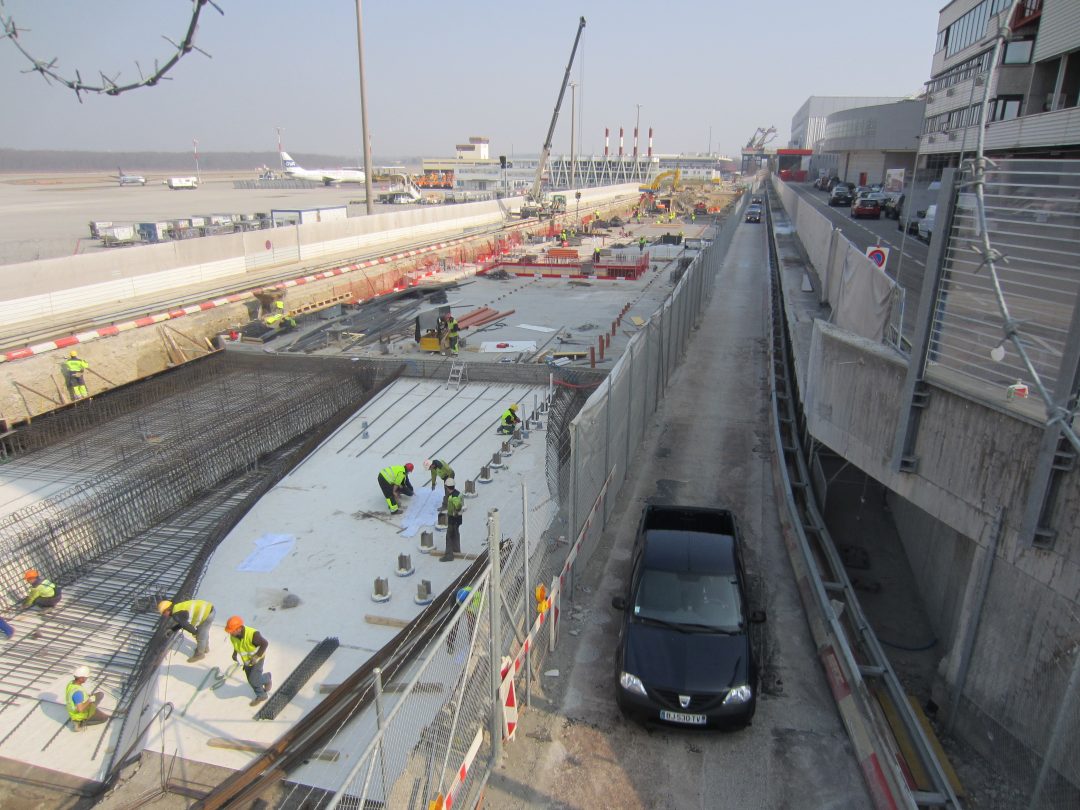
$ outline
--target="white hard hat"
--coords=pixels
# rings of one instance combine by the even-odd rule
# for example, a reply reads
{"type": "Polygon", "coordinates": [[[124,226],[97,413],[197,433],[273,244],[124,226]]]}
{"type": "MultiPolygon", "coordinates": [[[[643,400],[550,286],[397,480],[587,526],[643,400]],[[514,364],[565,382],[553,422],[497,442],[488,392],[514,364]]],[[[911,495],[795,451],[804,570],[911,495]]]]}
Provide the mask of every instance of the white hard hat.
{"type": "Polygon", "coordinates": [[[445,486],[448,487],[453,488],[455,485],[455,480],[452,478],[449,478],[445,479],[445,486]]]}
{"type": "Polygon", "coordinates": [[[80,665],[74,670],[73,675],[76,678],[88,678],[90,675],[90,671],[88,667],[84,665],[80,665]]]}
{"type": "Polygon", "coordinates": [[[425,470],[430,470],[430,469],[432,465],[432,461],[429,459],[425,459],[423,462],[423,466],[425,470]]]}

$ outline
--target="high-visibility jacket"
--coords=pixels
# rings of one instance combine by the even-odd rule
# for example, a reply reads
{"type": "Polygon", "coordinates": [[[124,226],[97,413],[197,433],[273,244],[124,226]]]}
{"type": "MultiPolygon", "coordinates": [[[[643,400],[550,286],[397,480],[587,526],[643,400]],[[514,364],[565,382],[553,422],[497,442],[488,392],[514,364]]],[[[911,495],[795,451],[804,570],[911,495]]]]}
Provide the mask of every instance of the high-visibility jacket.
{"type": "Polygon", "coordinates": [[[180,602],[174,603],[171,610],[174,617],[177,613],[185,612],[188,613],[188,623],[196,627],[202,624],[213,609],[213,605],[209,601],[193,599],[180,602]]]}
{"type": "Polygon", "coordinates": [[[430,484],[434,485],[437,478],[444,480],[455,477],[454,471],[447,463],[434,459],[430,468],[431,478],[430,484]]]}
{"type": "Polygon", "coordinates": [[[459,333],[459,325],[456,319],[452,318],[448,322],[448,335],[451,337],[458,337],[459,333]]]}
{"type": "Polygon", "coordinates": [[[230,634],[229,638],[235,651],[239,654],[244,666],[249,666],[252,662],[258,650],[257,646],[253,641],[253,637],[258,631],[254,628],[249,626],[245,626],[243,634],[239,637],[230,634]]]}
{"type": "Polygon", "coordinates": [[[84,690],[84,686],[72,680],[66,687],[66,705],[69,716],[74,722],[81,722],[91,717],[94,713],[94,706],[86,711],[78,711],[78,705],[86,701],[84,690]],[[82,699],[77,701],[76,696],[82,699]]]}
{"type": "Polygon", "coordinates": [[[511,426],[518,422],[519,420],[515,412],[509,409],[507,409],[502,416],[502,422],[504,425],[511,426]]]}
{"type": "Polygon", "coordinates": [[[276,311],[284,315],[285,307],[283,300],[277,300],[274,304],[276,311]]]}
{"type": "Polygon", "coordinates": [[[458,590],[459,595],[463,590],[467,594],[465,599],[467,612],[474,616],[478,615],[483,599],[482,595],[478,593],[474,593],[472,586],[466,586],[458,590]]]}
{"type": "Polygon", "coordinates": [[[463,507],[463,499],[460,493],[455,490],[453,494],[449,495],[447,499],[447,513],[449,525],[461,525],[461,514],[463,507]]]}
{"type": "Polygon", "coordinates": [[[43,579],[31,588],[27,596],[26,605],[31,606],[38,598],[50,598],[56,595],[56,585],[47,579],[43,579]]]}
{"type": "Polygon", "coordinates": [[[81,376],[89,367],[89,363],[79,358],[71,358],[64,362],[65,368],[70,375],[75,376],[81,376]]]}
{"type": "Polygon", "coordinates": [[[381,470],[380,475],[390,484],[394,486],[399,486],[403,484],[407,477],[408,473],[403,465],[393,465],[381,470]]]}

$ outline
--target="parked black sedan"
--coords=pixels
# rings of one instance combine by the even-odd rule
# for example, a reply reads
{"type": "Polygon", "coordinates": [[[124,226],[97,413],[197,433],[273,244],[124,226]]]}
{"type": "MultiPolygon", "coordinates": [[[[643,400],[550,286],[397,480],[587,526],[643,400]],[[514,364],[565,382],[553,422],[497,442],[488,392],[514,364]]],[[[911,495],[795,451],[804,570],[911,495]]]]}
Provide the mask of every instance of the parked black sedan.
{"type": "Polygon", "coordinates": [[[623,713],[640,721],[687,727],[741,727],[749,724],[756,710],[758,671],[748,623],[764,621],[764,612],[749,613],[737,530],[730,534],[672,531],[641,532],[636,544],[629,596],[613,598],[612,605],[623,612],[615,664],[616,700],[623,713]]]}
{"type": "Polygon", "coordinates": [[[840,206],[838,205],[851,206],[853,199],[853,195],[851,187],[842,183],[838,183],[832,188],[828,201],[828,206],[840,206]]]}

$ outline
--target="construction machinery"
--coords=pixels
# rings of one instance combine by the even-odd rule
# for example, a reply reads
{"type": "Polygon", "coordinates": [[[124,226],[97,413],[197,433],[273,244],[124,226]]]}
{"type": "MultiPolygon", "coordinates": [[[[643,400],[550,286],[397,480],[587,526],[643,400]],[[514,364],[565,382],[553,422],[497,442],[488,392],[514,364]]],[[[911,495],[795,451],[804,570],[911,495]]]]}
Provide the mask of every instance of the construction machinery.
{"type": "Polygon", "coordinates": [[[756,129],[754,134],[743,148],[743,152],[752,151],[758,151],[762,150],[764,146],[776,138],[776,129],[773,125],[767,128],[760,127],[756,129]]]}
{"type": "Polygon", "coordinates": [[[582,32],[586,24],[585,18],[581,16],[570,56],[546,137],[538,162],[534,184],[525,196],[520,211],[521,218],[550,215],[553,211],[554,202],[543,195],[541,190],[544,171],[551,151],[553,135],[562,103],[569,80],[572,67],[582,32]]]}

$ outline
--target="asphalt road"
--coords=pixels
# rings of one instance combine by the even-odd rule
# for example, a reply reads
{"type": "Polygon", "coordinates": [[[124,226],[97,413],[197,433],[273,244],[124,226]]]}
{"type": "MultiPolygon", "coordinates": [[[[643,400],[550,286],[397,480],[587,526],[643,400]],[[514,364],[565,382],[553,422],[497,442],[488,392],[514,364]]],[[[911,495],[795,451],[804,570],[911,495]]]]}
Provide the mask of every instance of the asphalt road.
{"type": "Polygon", "coordinates": [[[650,437],[634,459],[633,471],[612,510],[613,517],[586,571],[575,579],[575,608],[565,609],[560,647],[544,662],[543,671],[559,670],[557,676],[541,675],[531,709],[524,711],[516,740],[504,746],[504,759],[487,786],[484,808],[826,808],[872,806],[816,655],[783,544],[773,490],[767,400],[766,300],[768,276],[764,225],[742,224],[738,229],[701,324],[651,425],[650,437]],[[767,611],[759,653],[763,663],[762,690],[753,726],[741,731],[723,733],[646,728],[623,718],[614,701],[613,661],[618,616],[610,606],[612,596],[626,592],[633,538],[641,508],[647,501],[731,507],[741,519],[746,543],[746,563],[755,591],[752,608],[767,611]]]}

